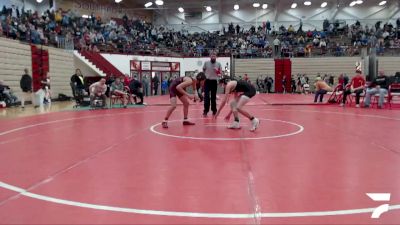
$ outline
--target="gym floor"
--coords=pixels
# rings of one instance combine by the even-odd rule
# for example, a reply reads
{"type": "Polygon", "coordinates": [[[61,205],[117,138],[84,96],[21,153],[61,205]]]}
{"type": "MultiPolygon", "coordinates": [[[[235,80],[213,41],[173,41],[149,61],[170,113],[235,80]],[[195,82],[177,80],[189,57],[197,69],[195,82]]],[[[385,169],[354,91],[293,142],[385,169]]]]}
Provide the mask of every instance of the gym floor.
{"type": "Polygon", "coordinates": [[[256,133],[249,132],[250,122],[241,118],[242,130],[228,130],[223,119],[227,107],[218,120],[202,117],[202,103],[196,103],[190,106],[190,116],[197,125],[184,128],[181,123],[182,111],[179,106],[170,120],[169,129],[163,129],[160,125],[167,109],[168,97],[147,98],[148,106],[124,109],[120,108],[101,110],[72,110],[72,103],[55,103],[45,111],[29,109],[0,109],[0,224],[400,224],[400,144],[398,131],[400,131],[400,112],[398,108],[378,110],[374,108],[366,109],[333,105],[320,105],[304,104],[312,101],[313,96],[293,95],[257,95],[246,108],[262,121],[256,133]],[[391,193],[389,201],[373,201],[366,193],[391,193]],[[389,211],[382,213],[379,218],[371,218],[373,211],[382,204],[389,204],[389,211]]]}

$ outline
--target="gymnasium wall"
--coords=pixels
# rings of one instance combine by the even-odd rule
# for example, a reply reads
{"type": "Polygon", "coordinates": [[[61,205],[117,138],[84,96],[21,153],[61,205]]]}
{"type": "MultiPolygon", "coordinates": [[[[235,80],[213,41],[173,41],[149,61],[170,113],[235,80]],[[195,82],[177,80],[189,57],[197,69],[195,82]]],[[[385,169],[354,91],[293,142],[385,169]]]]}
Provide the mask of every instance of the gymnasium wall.
{"type": "Polygon", "coordinates": [[[20,44],[18,41],[10,40],[11,39],[0,38],[0,80],[4,81],[6,85],[10,86],[14,92],[17,96],[21,96],[21,91],[19,83],[25,68],[28,68],[30,75],[32,71],[31,49],[29,45],[20,44]]]}
{"type": "Polygon", "coordinates": [[[75,73],[75,69],[73,57],[73,52],[55,48],[48,48],[49,54],[49,72],[48,76],[50,77],[51,81],[52,98],[57,98],[59,93],[65,94],[72,97],[72,91],[70,85],[70,77],[75,73]]]}
{"type": "MultiPolygon", "coordinates": [[[[3,38],[0,38],[0,80],[2,80],[11,87],[13,91],[18,97],[21,96],[21,92],[19,82],[23,73],[25,68],[28,68],[30,76],[32,73],[32,62],[30,45],[26,44],[22,44],[17,41],[3,38]]],[[[71,88],[69,83],[71,75],[74,73],[75,69],[72,52],[70,52],[60,49],[45,47],[42,48],[49,51],[49,71],[48,75],[51,81],[52,98],[57,98],[58,94],[61,93],[72,96],[71,88]]]]}
{"type": "Polygon", "coordinates": [[[327,57],[323,58],[291,58],[292,64],[292,74],[296,75],[297,73],[303,74],[307,74],[311,81],[313,81],[319,72],[322,76],[325,74],[329,74],[337,77],[341,74],[346,74],[351,77],[355,74],[355,66],[356,62],[362,59],[359,57],[327,57]]]}
{"type": "Polygon", "coordinates": [[[378,60],[378,66],[379,70],[383,70],[384,71],[386,75],[393,75],[397,72],[400,72],[400,57],[379,57],[378,60]]]}
{"type": "Polygon", "coordinates": [[[235,70],[235,76],[237,77],[242,76],[243,78],[244,74],[248,74],[249,78],[253,81],[255,81],[258,76],[261,75],[266,75],[274,77],[275,71],[275,66],[274,59],[270,59],[263,58],[259,59],[235,59],[234,64],[235,70]]]}
{"type": "MultiPolygon", "coordinates": [[[[354,75],[355,71],[355,63],[362,59],[358,57],[327,57],[323,58],[291,58],[292,66],[292,75],[302,74],[306,74],[310,79],[310,80],[314,80],[318,73],[322,75],[327,74],[331,74],[336,77],[343,73],[349,75],[350,77],[354,75]]],[[[235,66],[235,76],[242,76],[247,73],[252,81],[255,81],[259,75],[268,75],[274,77],[275,71],[275,66],[274,59],[236,59],[234,64],[235,66]]]]}

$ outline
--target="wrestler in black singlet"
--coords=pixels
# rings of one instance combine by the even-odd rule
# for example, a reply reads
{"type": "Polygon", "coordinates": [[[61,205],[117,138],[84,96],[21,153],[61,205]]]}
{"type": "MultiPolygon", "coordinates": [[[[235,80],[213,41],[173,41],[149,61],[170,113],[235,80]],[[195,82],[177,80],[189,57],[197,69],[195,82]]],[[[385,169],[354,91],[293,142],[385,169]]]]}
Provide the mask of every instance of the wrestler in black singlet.
{"type": "Polygon", "coordinates": [[[237,84],[234,90],[232,91],[237,92],[243,92],[242,96],[243,95],[244,95],[250,98],[251,98],[256,95],[256,89],[252,85],[245,81],[240,80],[236,82],[238,83],[237,84]]]}

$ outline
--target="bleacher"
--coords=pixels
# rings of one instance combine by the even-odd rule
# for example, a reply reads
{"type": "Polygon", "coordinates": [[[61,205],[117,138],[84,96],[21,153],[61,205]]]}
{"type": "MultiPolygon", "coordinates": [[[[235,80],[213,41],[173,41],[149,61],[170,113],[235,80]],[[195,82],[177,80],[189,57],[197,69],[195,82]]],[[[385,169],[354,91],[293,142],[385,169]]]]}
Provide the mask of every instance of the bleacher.
{"type": "Polygon", "coordinates": [[[249,78],[252,82],[253,83],[255,83],[255,81],[259,75],[268,75],[274,77],[275,72],[275,68],[274,59],[266,58],[258,58],[256,59],[234,59],[235,73],[234,75],[237,77],[242,76],[242,78],[244,74],[248,74],[249,78]]]}
{"type": "Polygon", "coordinates": [[[17,41],[12,40],[4,38],[0,38],[0,80],[4,80],[5,84],[9,85],[17,96],[21,96],[20,80],[25,68],[28,68],[31,73],[32,69],[31,49],[29,45],[21,44],[17,41]]]}
{"type": "Polygon", "coordinates": [[[397,74],[395,73],[400,71],[400,66],[399,68],[400,62],[400,57],[379,57],[378,60],[379,70],[383,70],[384,71],[386,75],[394,75],[397,74]]]}
{"type": "Polygon", "coordinates": [[[355,66],[356,62],[360,61],[362,59],[359,57],[325,57],[321,58],[291,58],[292,64],[292,74],[294,75],[301,74],[305,74],[309,77],[310,81],[314,81],[318,73],[322,76],[325,74],[332,74],[335,78],[335,84],[337,81],[337,77],[341,74],[346,74],[350,77],[354,76],[355,70],[355,66]]]}
{"type": "Polygon", "coordinates": [[[53,48],[48,48],[49,52],[49,61],[50,67],[49,74],[51,81],[51,89],[53,98],[57,98],[59,93],[65,94],[72,97],[72,91],[69,82],[70,82],[70,78],[75,72],[75,68],[73,58],[73,53],[70,51],[66,51],[61,49],[53,48]]]}

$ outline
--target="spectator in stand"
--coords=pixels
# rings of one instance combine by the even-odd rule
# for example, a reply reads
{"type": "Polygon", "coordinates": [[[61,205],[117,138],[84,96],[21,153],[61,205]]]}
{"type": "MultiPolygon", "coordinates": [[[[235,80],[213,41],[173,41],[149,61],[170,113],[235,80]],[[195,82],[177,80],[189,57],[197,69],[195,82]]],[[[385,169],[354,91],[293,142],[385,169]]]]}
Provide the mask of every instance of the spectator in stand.
{"type": "Polygon", "coordinates": [[[318,97],[319,99],[319,103],[322,103],[323,101],[323,97],[327,92],[331,92],[332,90],[332,88],[323,80],[319,77],[316,78],[315,89],[316,87],[315,94],[314,103],[317,103],[318,97]]]}
{"type": "Polygon", "coordinates": [[[122,98],[123,106],[125,108],[127,108],[128,99],[128,95],[125,91],[125,87],[121,77],[117,77],[113,83],[111,85],[111,94],[122,98]]]}
{"type": "Polygon", "coordinates": [[[361,70],[357,70],[356,72],[356,76],[352,78],[348,88],[346,88],[343,94],[343,101],[341,104],[342,108],[345,104],[347,99],[348,94],[355,93],[356,95],[356,107],[360,108],[360,99],[361,95],[364,91],[366,82],[361,70]]]}
{"type": "Polygon", "coordinates": [[[308,55],[306,56],[311,57],[312,49],[312,44],[308,44],[305,49],[305,55],[308,55]]]}
{"type": "MultiPolygon", "coordinates": [[[[271,23],[268,21],[258,28],[252,26],[248,31],[237,25],[230,24],[227,32],[220,34],[216,32],[207,32],[191,34],[184,28],[180,31],[169,30],[161,26],[154,26],[150,23],[139,20],[130,21],[126,16],[122,17],[123,25],[118,25],[115,21],[103,22],[100,17],[95,17],[93,13],[90,18],[82,18],[69,10],[46,11],[40,17],[37,12],[21,11],[20,16],[13,17],[14,8],[5,8],[0,18],[2,24],[0,28],[6,36],[12,38],[39,44],[48,44],[64,46],[73,46],[72,41],[77,39],[75,49],[91,49],[97,51],[93,44],[101,50],[106,49],[129,53],[137,51],[150,51],[153,55],[163,51],[158,46],[164,46],[174,51],[182,51],[186,55],[205,55],[211,47],[221,52],[237,54],[250,57],[269,56],[265,51],[266,46],[275,51],[276,56],[280,55],[280,45],[285,43],[290,56],[293,48],[312,46],[314,38],[317,43],[315,47],[325,53],[324,49],[331,45],[328,40],[333,35],[337,34],[339,26],[338,22],[332,23],[325,21],[323,30],[308,31],[303,39],[302,24],[301,19],[299,29],[296,34],[293,26],[286,27],[281,26],[278,31],[273,27],[273,35],[278,35],[275,40],[279,41],[278,45],[269,46],[267,42],[267,36],[271,30],[271,23]],[[323,43],[325,39],[326,47],[323,43]]],[[[348,37],[356,46],[369,44],[377,47],[378,54],[383,54],[385,49],[396,45],[397,30],[390,24],[385,24],[383,28],[377,22],[378,29],[372,30],[366,26],[364,27],[358,22],[339,32],[342,36],[347,31],[348,37]]],[[[306,54],[311,54],[311,48],[305,48],[306,54]]],[[[351,54],[359,54],[358,50],[347,52],[351,54]]],[[[344,53],[338,51],[334,53],[338,56],[344,53]]]]}
{"type": "Polygon", "coordinates": [[[32,102],[32,78],[29,74],[28,72],[29,72],[27,68],[24,71],[24,73],[21,78],[20,82],[20,86],[22,91],[21,102],[21,107],[24,108],[25,106],[25,101],[28,97],[32,102]]]}
{"type": "Polygon", "coordinates": [[[374,96],[375,94],[379,94],[378,108],[383,108],[383,105],[385,97],[388,93],[388,91],[389,81],[387,75],[386,77],[383,71],[380,71],[378,76],[368,87],[366,91],[365,101],[364,104],[365,108],[369,108],[371,100],[371,96],[374,96]]]}
{"type": "Polygon", "coordinates": [[[91,106],[93,107],[97,107],[96,106],[95,102],[96,98],[102,100],[102,107],[105,107],[106,103],[106,94],[105,96],[107,89],[106,81],[103,77],[100,81],[94,83],[89,87],[90,97],[91,106]]]}
{"type": "Polygon", "coordinates": [[[273,41],[275,53],[276,57],[278,55],[280,55],[279,48],[279,47],[281,43],[279,39],[278,38],[277,36],[274,41],[273,41]]]}

